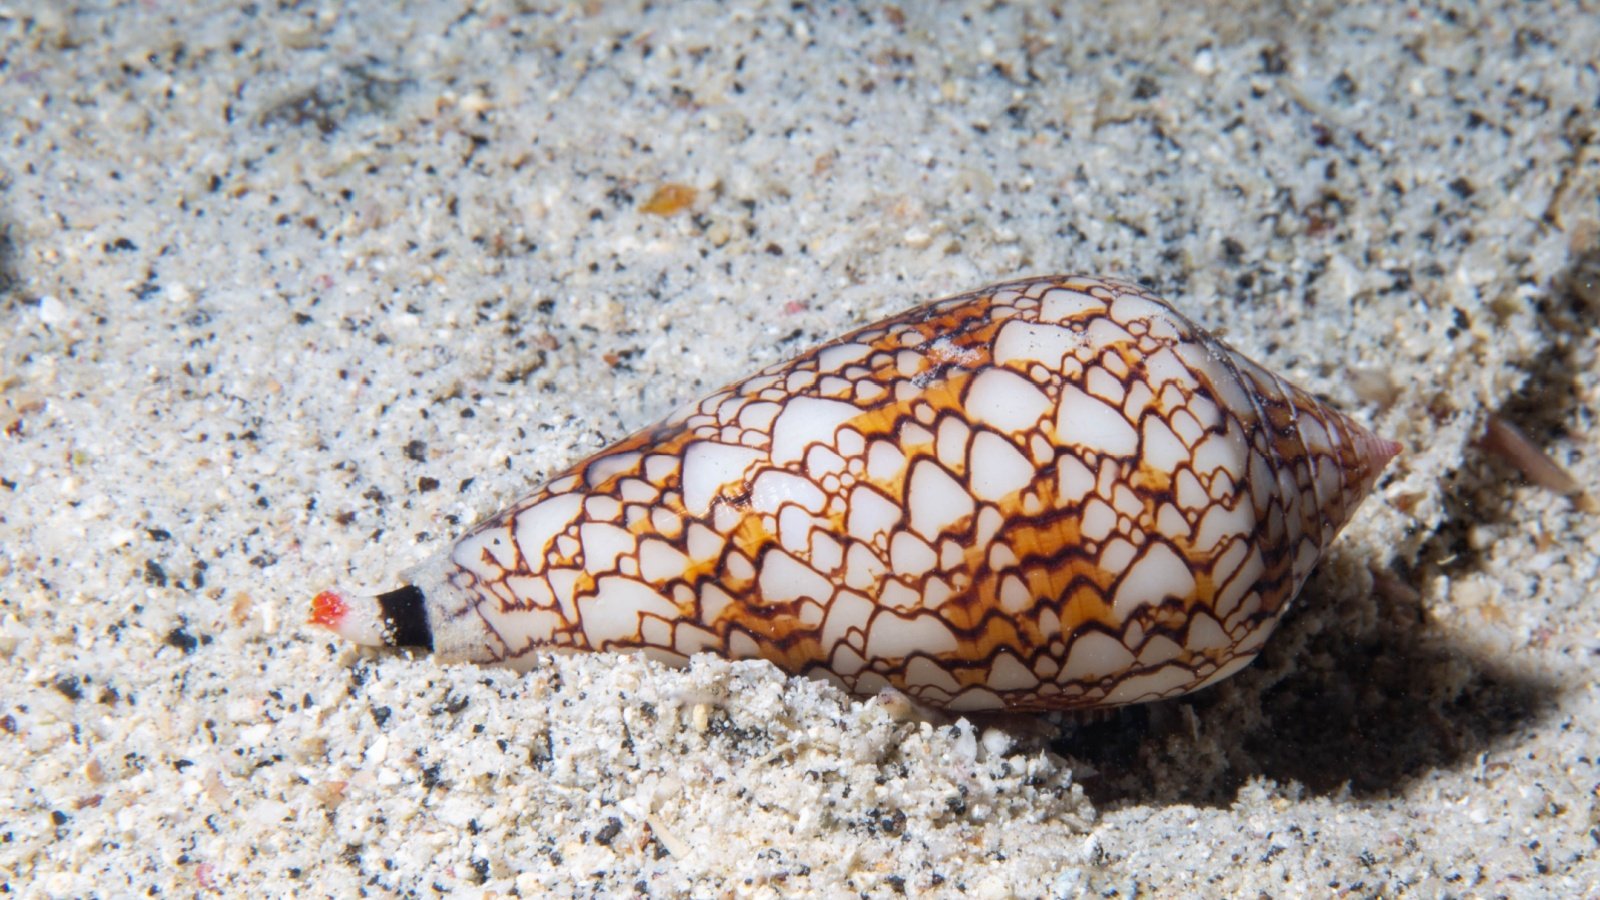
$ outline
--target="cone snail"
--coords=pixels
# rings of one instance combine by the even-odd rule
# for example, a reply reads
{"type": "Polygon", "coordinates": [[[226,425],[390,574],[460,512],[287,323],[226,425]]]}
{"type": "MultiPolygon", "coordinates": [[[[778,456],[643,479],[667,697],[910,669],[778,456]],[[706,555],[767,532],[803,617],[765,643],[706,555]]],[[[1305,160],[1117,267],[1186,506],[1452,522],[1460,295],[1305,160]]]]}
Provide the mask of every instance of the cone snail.
{"type": "Polygon", "coordinates": [[[873,324],[739,381],[571,467],[405,574],[407,586],[371,597],[326,590],[313,601],[313,620],[357,643],[426,648],[442,658],[532,668],[543,650],[635,651],[678,664],[697,652],[769,660],[790,673],[825,677],[860,695],[893,687],[928,705],[959,711],[1085,709],[1169,698],[1223,679],[1251,662],[1317,561],[1399,448],[1255,364],[1134,283],[1097,277],[1051,276],[1008,282],[932,302],[873,324]]]}

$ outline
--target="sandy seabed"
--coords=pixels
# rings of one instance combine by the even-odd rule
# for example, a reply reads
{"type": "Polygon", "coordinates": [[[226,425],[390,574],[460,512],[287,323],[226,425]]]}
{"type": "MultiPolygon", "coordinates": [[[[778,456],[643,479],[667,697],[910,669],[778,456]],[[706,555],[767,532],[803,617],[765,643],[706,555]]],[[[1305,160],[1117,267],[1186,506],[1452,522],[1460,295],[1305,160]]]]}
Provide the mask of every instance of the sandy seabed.
{"type": "Polygon", "coordinates": [[[0,890],[27,896],[219,894],[589,896],[1579,896],[1600,893],[1599,529],[1587,503],[1537,487],[1476,443],[1492,413],[1519,426],[1584,485],[1600,485],[1600,290],[1599,11],[1591,4],[913,4],[144,3],[0,5],[0,740],[0,890]],[[685,671],[614,656],[556,657],[527,676],[353,650],[303,623],[311,594],[335,582],[390,588],[399,572],[567,464],[726,381],[912,302],[1023,274],[1068,271],[1136,276],[1238,347],[1406,446],[1254,667],[1218,688],[1086,724],[1034,719],[931,723],[756,664],[701,659],[685,671]],[[669,184],[688,202],[651,204],[669,184]]]}

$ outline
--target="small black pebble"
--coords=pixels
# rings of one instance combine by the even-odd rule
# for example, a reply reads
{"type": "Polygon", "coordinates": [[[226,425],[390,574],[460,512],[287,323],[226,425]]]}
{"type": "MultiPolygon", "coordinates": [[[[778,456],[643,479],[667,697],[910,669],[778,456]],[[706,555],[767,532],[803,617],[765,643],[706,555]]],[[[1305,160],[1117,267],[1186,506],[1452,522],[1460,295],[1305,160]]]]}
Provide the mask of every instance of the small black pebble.
{"type": "Polygon", "coordinates": [[[179,649],[186,655],[192,653],[200,643],[198,639],[186,632],[182,627],[171,629],[164,641],[165,644],[179,649]]]}
{"type": "Polygon", "coordinates": [[[594,836],[595,842],[603,846],[610,846],[622,829],[622,823],[618,817],[610,817],[607,822],[594,836]]]}
{"type": "Polygon", "coordinates": [[[81,699],[83,695],[79,679],[73,675],[58,679],[54,684],[54,688],[65,697],[75,702],[81,699]]]}

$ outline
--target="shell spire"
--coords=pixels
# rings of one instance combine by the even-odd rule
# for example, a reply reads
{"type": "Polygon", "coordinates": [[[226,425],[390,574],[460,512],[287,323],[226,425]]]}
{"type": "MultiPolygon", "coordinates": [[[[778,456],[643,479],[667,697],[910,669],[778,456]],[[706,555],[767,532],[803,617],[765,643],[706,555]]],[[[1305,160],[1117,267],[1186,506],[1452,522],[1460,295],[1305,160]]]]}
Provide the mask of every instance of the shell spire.
{"type": "Polygon", "coordinates": [[[932,302],[863,328],[725,388],[568,469],[409,572],[404,587],[370,598],[327,590],[313,602],[313,620],[361,644],[424,647],[444,659],[532,667],[546,650],[635,651],[675,663],[699,652],[769,660],[789,672],[827,678],[860,695],[894,687],[929,705],[955,710],[1096,708],[1173,697],[1224,678],[1251,662],[1321,555],[1400,449],[1216,340],[1140,285],[1101,277],[1049,276],[1006,283],[932,302]]]}

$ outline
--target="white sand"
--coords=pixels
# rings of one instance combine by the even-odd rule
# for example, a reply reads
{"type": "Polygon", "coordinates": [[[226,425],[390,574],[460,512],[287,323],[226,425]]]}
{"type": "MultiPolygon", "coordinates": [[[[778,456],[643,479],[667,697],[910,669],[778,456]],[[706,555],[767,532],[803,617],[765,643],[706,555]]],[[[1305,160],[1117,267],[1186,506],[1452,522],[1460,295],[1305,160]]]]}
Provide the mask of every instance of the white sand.
{"type": "Polygon", "coordinates": [[[1594,518],[1472,446],[1489,410],[1502,409],[1586,485],[1600,485],[1596,312],[1563,285],[1600,230],[1599,17],[1576,6],[1511,4],[1453,13],[1409,5],[1317,3],[1291,15],[1225,2],[1191,13],[1153,2],[1060,8],[778,5],[729,13],[709,4],[571,5],[441,2],[280,11],[279,4],[0,4],[0,640],[7,687],[0,712],[0,890],[60,896],[197,893],[680,895],[1330,895],[1575,896],[1599,892],[1600,539],[1594,518]],[[757,665],[705,661],[682,673],[608,656],[557,659],[528,677],[349,650],[302,623],[312,593],[336,582],[390,588],[396,573],[559,468],[719,383],[916,300],[1046,270],[1118,273],[1143,278],[1247,352],[1403,441],[1406,449],[1256,666],[1220,688],[1075,730],[1029,720],[935,728],[757,665]],[[640,209],[664,182],[698,188],[693,211],[663,218],[640,209]]]}

